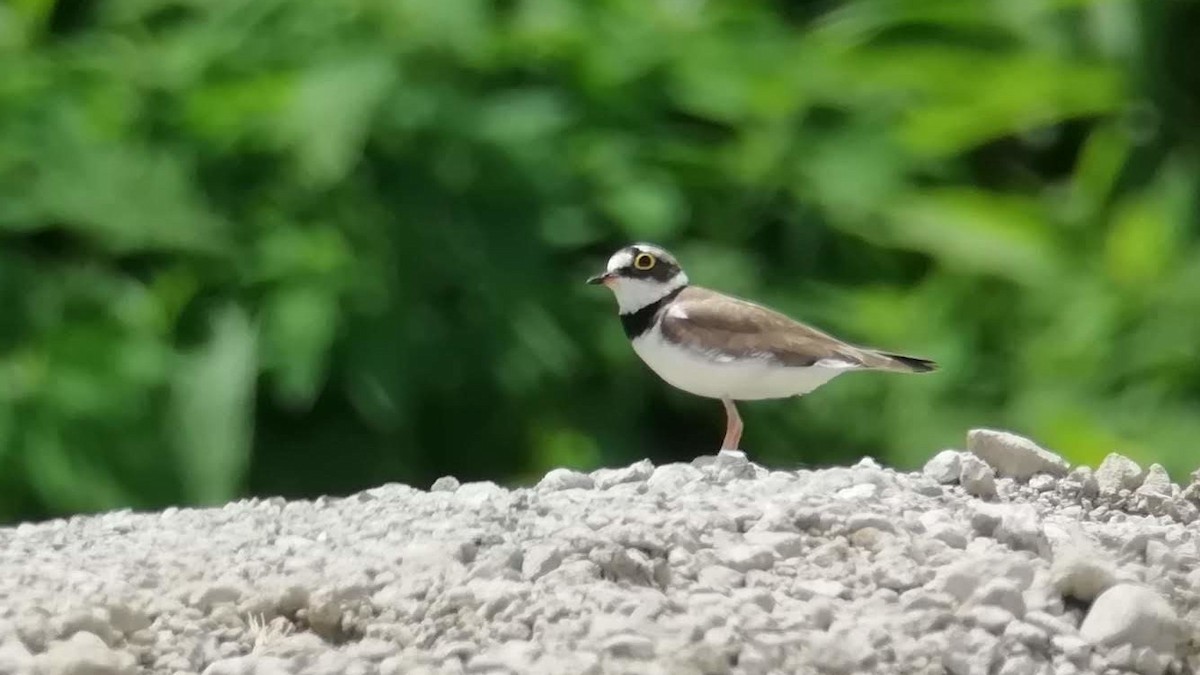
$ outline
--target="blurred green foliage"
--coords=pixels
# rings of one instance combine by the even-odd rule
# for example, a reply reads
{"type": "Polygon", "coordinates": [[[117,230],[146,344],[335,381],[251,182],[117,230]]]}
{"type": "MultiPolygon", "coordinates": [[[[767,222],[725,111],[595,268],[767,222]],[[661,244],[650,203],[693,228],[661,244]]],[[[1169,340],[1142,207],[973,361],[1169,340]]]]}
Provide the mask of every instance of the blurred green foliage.
{"type": "Polygon", "coordinates": [[[0,519],[112,508],[219,502],[243,493],[309,495],[453,473],[465,479],[526,480],[549,467],[687,458],[714,449],[724,422],[719,404],[669,389],[638,362],[620,331],[611,297],[581,283],[620,244],[649,239],[675,250],[696,282],[759,299],[857,342],[936,358],[944,368],[934,376],[849,375],[803,399],[745,404],[746,448],[761,461],[786,466],[850,460],[865,453],[908,468],[978,425],[1019,430],[1083,463],[1115,449],[1181,473],[1195,467],[1200,422],[1200,244],[1197,227],[1200,6],[1187,0],[866,0],[747,3],[684,0],[12,0],[0,5],[0,519]]]}

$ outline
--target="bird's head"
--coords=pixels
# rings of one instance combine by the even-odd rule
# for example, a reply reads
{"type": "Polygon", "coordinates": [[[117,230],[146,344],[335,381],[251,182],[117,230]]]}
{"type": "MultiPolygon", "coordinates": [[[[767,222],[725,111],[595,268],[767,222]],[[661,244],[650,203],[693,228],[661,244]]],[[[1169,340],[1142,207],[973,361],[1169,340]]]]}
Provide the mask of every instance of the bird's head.
{"type": "Polygon", "coordinates": [[[587,284],[603,284],[612,291],[617,300],[620,313],[625,314],[635,312],[659,300],[676,290],[688,284],[688,278],[673,255],[661,247],[645,243],[636,243],[620,249],[609,258],[605,271],[588,279],[587,284]]]}

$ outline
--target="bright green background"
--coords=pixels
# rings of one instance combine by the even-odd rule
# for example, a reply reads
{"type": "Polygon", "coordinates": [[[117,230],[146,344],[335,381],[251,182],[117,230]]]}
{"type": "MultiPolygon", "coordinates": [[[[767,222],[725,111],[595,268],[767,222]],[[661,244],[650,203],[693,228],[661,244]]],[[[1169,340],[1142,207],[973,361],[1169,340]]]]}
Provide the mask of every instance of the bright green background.
{"type": "Polygon", "coordinates": [[[756,298],[854,341],[937,359],[944,368],[932,376],[851,374],[803,399],[744,404],[746,450],[776,467],[851,461],[865,453],[910,468],[978,426],[1009,427],[1088,464],[1112,450],[1164,464],[1179,478],[1200,463],[1200,247],[1197,234],[1200,5],[1185,0],[869,0],[755,3],[709,0],[12,0],[0,5],[0,520],[118,507],[219,502],[242,494],[336,494],[393,480],[425,485],[438,475],[525,482],[547,469],[686,458],[714,450],[724,425],[720,404],[671,390],[640,364],[622,336],[608,292],[582,283],[616,247],[637,239],[671,247],[697,282],[756,298]]]}

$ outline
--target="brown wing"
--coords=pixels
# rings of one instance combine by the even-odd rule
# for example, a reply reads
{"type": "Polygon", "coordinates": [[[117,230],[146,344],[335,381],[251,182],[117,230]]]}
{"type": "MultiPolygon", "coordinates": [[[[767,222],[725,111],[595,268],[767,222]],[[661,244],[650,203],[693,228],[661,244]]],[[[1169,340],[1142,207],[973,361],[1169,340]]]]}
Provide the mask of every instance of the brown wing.
{"type": "Polygon", "coordinates": [[[786,366],[810,366],[822,360],[842,364],[846,367],[896,369],[902,366],[889,356],[854,347],[816,329],[803,325],[776,311],[742,300],[695,287],[689,287],[666,309],[660,325],[665,337],[699,351],[713,353],[731,358],[744,357],[766,358],[786,366]]]}

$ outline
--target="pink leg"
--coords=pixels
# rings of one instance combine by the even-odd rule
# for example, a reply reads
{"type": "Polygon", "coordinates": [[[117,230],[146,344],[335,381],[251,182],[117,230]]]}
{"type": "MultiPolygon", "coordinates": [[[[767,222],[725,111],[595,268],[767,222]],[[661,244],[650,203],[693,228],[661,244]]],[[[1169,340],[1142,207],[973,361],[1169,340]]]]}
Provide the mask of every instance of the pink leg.
{"type": "Polygon", "coordinates": [[[738,447],[743,429],[743,424],[739,414],[734,403],[731,399],[726,398],[722,400],[727,416],[727,430],[722,445],[722,450],[738,450],[738,447]]]}

